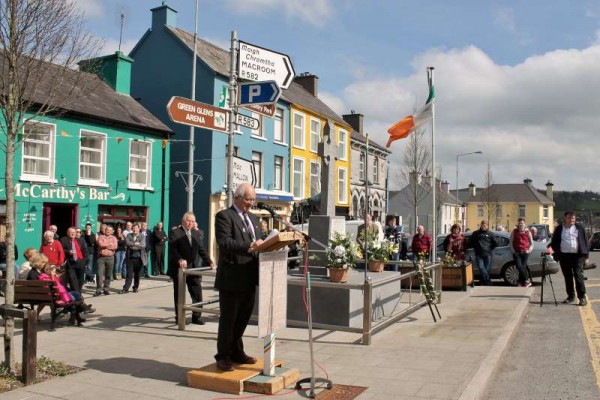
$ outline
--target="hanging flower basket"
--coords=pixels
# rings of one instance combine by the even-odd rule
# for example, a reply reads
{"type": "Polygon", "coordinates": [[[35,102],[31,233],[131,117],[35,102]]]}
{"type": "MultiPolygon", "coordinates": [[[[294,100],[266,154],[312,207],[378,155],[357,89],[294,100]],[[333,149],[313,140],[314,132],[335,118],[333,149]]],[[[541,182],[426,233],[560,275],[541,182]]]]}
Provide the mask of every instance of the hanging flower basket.
{"type": "Polygon", "coordinates": [[[380,260],[372,260],[368,261],[368,270],[371,272],[383,272],[384,270],[385,262],[380,260]]]}
{"type": "Polygon", "coordinates": [[[347,268],[329,268],[329,274],[331,283],[332,282],[342,283],[346,283],[348,280],[349,269],[347,268]]]}

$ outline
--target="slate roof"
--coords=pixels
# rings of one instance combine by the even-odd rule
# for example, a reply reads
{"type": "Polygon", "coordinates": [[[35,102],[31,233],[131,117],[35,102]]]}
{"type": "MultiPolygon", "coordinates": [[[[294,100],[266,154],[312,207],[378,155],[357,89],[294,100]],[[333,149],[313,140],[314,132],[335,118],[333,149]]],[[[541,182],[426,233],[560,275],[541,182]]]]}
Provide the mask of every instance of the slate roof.
{"type": "MultiPolygon", "coordinates": [[[[495,202],[537,203],[548,205],[554,205],[555,203],[544,194],[531,185],[523,183],[517,184],[495,184],[491,185],[491,189],[495,202]]],[[[464,202],[485,202],[484,194],[485,192],[485,188],[477,188],[475,196],[471,196],[469,191],[466,197],[460,196],[464,202]]],[[[460,194],[462,195],[462,190],[460,194]]]]}
{"type": "MultiPolygon", "coordinates": [[[[129,95],[118,93],[107,84],[97,75],[66,68],[54,64],[43,62],[37,76],[39,81],[35,93],[26,93],[24,97],[35,104],[42,104],[48,101],[52,96],[52,102],[65,112],[64,116],[82,117],[106,124],[115,124],[159,134],[173,134],[172,130],[129,95]],[[71,92],[60,91],[55,88],[58,83],[65,88],[74,88],[71,92]],[[59,83],[53,78],[58,75],[63,73],[63,78],[59,83]]],[[[0,73],[6,74],[7,65],[5,62],[4,55],[0,52],[0,73]]]]}
{"type": "MultiPolygon", "coordinates": [[[[288,89],[283,90],[281,99],[288,102],[312,111],[345,126],[349,129],[351,129],[350,125],[340,116],[336,114],[333,110],[317,97],[313,95],[297,83],[293,82],[288,89]]],[[[199,58],[210,68],[217,73],[225,77],[229,77],[230,69],[230,58],[229,51],[221,48],[207,41],[197,37],[196,40],[196,50],[199,58]]],[[[174,36],[180,40],[193,52],[193,34],[179,28],[165,26],[174,36]]]]}
{"type": "MultiPolygon", "coordinates": [[[[366,144],[366,137],[358,132],[358,131],[353,130],[351,134],[351,138],[356,141],[358,141],[364,144],[366,144]]],[[[387,148],[378,144],[378,143],[371,139],[369,140],[370,146],[377,148],[379,150],[388,154],[391,154],[391,151],[387,148]]]]}

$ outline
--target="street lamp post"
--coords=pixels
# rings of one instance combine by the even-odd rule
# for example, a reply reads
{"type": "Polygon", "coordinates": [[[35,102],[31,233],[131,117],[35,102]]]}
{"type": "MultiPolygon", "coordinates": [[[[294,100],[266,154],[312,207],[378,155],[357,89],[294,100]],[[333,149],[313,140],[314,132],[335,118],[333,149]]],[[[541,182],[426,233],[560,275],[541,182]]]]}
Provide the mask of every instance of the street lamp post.
{"type": "Polygon", "coordinates": [[[458,195],[459,189],[459,157],[469,155],[476,154],[480,154],[484,153],[481,151],[475,151],[473,152],[464,153],[458,154],[456,156],[456,197],[455,212],[456,218],[455,223],[460,223],[459,212],[459,199],[458,195]]]}

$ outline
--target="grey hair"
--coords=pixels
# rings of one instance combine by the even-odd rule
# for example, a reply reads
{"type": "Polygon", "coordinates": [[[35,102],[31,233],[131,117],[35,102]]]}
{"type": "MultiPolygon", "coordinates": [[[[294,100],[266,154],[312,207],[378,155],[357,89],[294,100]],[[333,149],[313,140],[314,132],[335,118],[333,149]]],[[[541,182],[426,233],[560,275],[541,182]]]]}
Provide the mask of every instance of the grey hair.
{"type": "Polygon", "coordinates": [[[54,236],[54,232],[50,230],[46,230],[43,235],[45,237],[51,237],[53,238],[54,236]]]}
{"type": "Polygon", "coordinates": [[[246,193],[248,188],[251,187],[251,184],[247,182],[245,182],[237,186],[237,187],[234,193],[234,196],[237,197],[244,197],[244,196],[246,193]]]}

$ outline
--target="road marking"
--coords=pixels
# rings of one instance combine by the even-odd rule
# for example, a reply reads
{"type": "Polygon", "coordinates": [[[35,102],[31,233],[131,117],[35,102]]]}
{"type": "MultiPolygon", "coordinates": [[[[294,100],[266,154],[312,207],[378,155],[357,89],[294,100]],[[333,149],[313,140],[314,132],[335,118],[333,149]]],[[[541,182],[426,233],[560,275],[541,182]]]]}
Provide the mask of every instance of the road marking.
{"type": "Polygon", "coordinates": [[[591,361],[596,377],[597,386],[600,388],[600,324],[590,304],[583,307],[578,307],[590,350],[591,356],[591,361]]]}
{"type": "Polygon", "coordinates": [[[589,287],[600,287],[600,283],[598,284],[587,284],[584,286],[589,287]]]}

